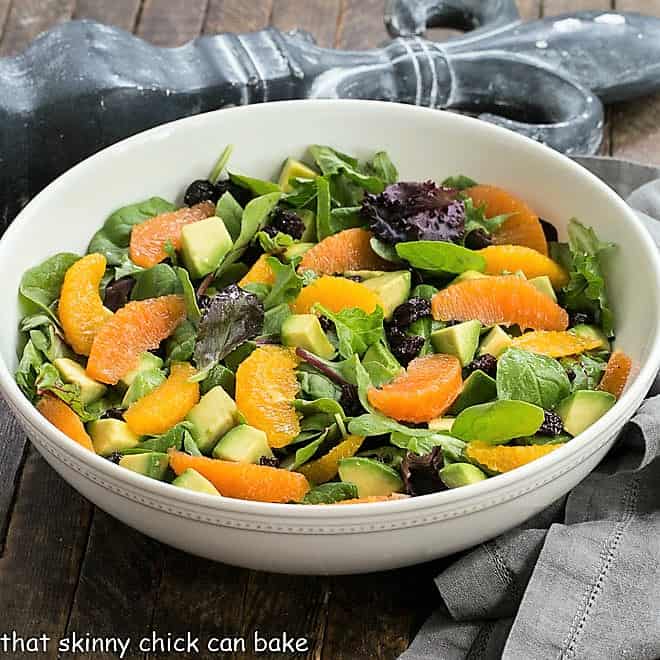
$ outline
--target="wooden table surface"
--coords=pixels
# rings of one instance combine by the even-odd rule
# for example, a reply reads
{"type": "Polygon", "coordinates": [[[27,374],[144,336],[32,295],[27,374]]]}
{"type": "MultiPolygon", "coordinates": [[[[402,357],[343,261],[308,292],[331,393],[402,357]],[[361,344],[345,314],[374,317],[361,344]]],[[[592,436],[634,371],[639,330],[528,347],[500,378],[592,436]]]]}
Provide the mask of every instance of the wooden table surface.
{"type": "MultiPolygon", "coordinates": [[[[208,562],[169,548],[122,525],[91,505],[61,480],[29,445],[17,425],[8,419],[3,403],[0,450],[0,634],[14,630],[23,637],[43,633],[57,640],[74,632],[101,637],[119,635],[137,639],[154,631],[162,635],[190,632],[197,636],[252,636],[255,630],[266,636],[287,634],[310,639],[310,652],[295,657],[331,659],[394,658],[406,648],[422,621],[440,603],[431,579],[439,564],[364,576],[324,578],[271,575],[208,562]]],[[[90,18],[120,26],[160,45],[178,45],[202,33],[258,30],[270,24],[283,29],[301,27],[313,33],[321,45],[358,49],[376,46],[387,38],[382,19],[384,0],[0,0],[0,55],[16,54],[36,35],[56,23],[75,18],[90,18]]],[[[609,108],[602,153],[660,164],[660,95],[609,108]]],[[[522,15],[528,19],[582,9],[619,9],[660,15],[660,0],[518,0],[522,15]]],[[[431,38],[447,38],[447,30],[431,30],[431,38]]],[[[65,657],[117,657],[93,653],[65,657]]],[[[56,645],[51,645],[45,657],[57,657],[56,645]]],[[[127,658],[147,657],[133,648],[127,658]]],[[[255,657],[249,652],[234,657],[255,657]]],[[[23,657],[10,653],[4,657],[23,657]]]]}

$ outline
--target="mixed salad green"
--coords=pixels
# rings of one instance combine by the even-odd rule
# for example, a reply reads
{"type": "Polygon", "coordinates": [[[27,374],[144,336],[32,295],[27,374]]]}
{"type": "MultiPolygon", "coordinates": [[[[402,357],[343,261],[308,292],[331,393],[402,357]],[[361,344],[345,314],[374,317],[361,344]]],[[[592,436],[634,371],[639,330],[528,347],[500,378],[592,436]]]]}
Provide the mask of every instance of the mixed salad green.
{"type": "Polygon", "coordinates": [[[568,223],[568,242],[559,242],[556,230],[510,193],[458,174],[438,183],[400,181],[397,168],[384,151],[364,162],[328,146],[311,145],[307,162],[287,158],[276,182],[227,171],[231,148],[226,148],[207,179],[194,180],[185,191],[182,207],[156,196],[113,212],[91,239],[86,257],[61,252],[24,273],[19,292],[25,311],[16,381],[23,392],[55,426],[89,449],[124,468],[192,490],[254,500],[324,504],[415,496],[467,485],[514,468],[553,451],[590,426],[614,404],[627,379],[631,361],[610,347],[615,325],[607,294],[603,260],[612,247],[575,219],[568,223]],[[536,235],[535,249],[511,236],[536,235]]]}

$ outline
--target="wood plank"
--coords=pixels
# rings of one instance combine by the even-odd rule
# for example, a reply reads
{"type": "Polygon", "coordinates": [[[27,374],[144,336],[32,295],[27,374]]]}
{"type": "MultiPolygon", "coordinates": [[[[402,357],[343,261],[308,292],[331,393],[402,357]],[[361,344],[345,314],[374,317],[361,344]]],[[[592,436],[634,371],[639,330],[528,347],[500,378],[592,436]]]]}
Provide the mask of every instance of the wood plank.
{"type": "Polygon", "coordinates": [[[436,562],[390,572],[333,578],[323,653],[323,660],[394,659],[405,650],[423,622],[439,604],[439,596],[432,579],[440,569],[441,563],[436,562]]]}
{"type": "Polygon", "coordinates": [[[75,0],[15,0],[12,4],[6,21],[5,28],[0,45],[0,56],[11,55],[21,51],[39,34],[58,23],[63,22],[71,18],[75,4],[75,0]]]}
{"type": "Polygon", "coordinates": [[[536,19],[540,17],[541,13],[542,0],[516,0],[516,2],[521,18],[526,21],[536,19]]]}
{"type": "Polygon", "coordinates": [[[274,0],[271,21],[272,25],[282,30],[290,30],[297,27],[313,34],[319,46],[330,47],[334,46],[340,12],[340,0],[307,0],[303,2],[292,2],[288,0],[274,0]]]}
{"type": "MultiPolygon", "coordinates": [[[[612,144],[612,154],[617,157],[635,160],[650,164],[660,164],[660,93],[626,103],[622,103],[612,106],[612,126],[611,130],[612,144]]],[[[616,0],[616,9],[626,11],[634,11],[660,17],[660,0],[616,0]]]]}
{"type": "MultiPolygon", "coordinates": [[[[139,640],[149,633],[152,628],[152,616],[161,578],[162,558],[167,549],[157,542],[124,525],[96,508],[79,580],[66,631],[67,635],[89,631],[95,637],[130,637],[133,641],[128,654],[124,656],[127,660],[142,659],[145,654],[139,650],[139,640]]],[[[81,660],[115,660],[117,654],[97,652],[74,655],[81,660]]],[[[174,614],[182,615],[181,608],[174,605],[174,614]]],[[[169,632],[169,628],[165,627],[160,630],[169,632]]]]}
{"type": "Polygon", "coordinates": [[[77,0],[76,8],[74,14],[74,18],[79,19],[91,19],[109,25],[113,25],[132,32],[135,28],[141,4],[141,0],[112,0],[110,3],[106,0],[77,0]]]}
{"type": "Polygon", "coordinates": [[[2,38],[9,14],[11,0],[0,0],[0,43],[2,38]]]}
{"type": "MultiPolygon", "coordinates": [[[[240,636],[245,592],[250,571],[193,557],[180,551],[161,547],[160,551],[165,555],[163,575],[152,622],[152,629],[164,632],[170,632],[175,636],[184,635],[188,632],[204,641],[205,646],[212,637],[219,639],[240,636]]],[[[220,657],[212,654],[201,653],[197,654],[179,654],[176,658],[195,660],[208,657],[220,657]]]]}
{"type": "MultiPolygon", "coordinates": [[[[7,536],[5,551],[0,561],[0,611],[2,615],[2,631],[17,630],[23,637],[45,634],[54,638],[60,638],[65,629],[68,614],[78,579],[81,561],[89,528],[91,505],[66,484],[45,462],[32,448],[26,462],[7,536]]],[[[56,644],[46,655],[39,657],[56,658],[57,650],[56,644]]],[[[19,657],[10,653],[9,657],[19,657]]]]}
{"type": "Polygon", "coordinates": [[[261,30],[269,25],[272,8],[272,0],[262,0],[258,2],[245,2],[245,0],[209,0],[207,13],[203,28],[204,34],[214,34],[224,32],[247,32],[261,30]]]}
{"type": "Polygon", "coordinates": [[[10,518],[27,448],[27,440],[23,431],[8,407],[4,400],[0,399],[0,436],[2,440],[0,447],[0,557],[3,552],[6,534],[9,524],[10,518]]]}
{"type": "Polygon", "coordinates": [[[389,39],[384,23],[384,0],[344,0],[337,27],[336,46],[343,49],[360,50],[377,47],[389,39]]]}
{"type": "Polygon", "coordinates": [[[205,18],[207,6],[207,0],[188,0],[184,2],[177,0],[144,0],[143,8],[139,18],[136,33],[140,36],[153,43],[162,46],[176,46],[184,44],[200,34],[205,18]]]}
{"type": "Polygon", "coordinates": [[[543,0],[542,5],[542,16],[553,16],[565,13],[571,13],[584,10],[603,10],[612,8],[612,0],[543,0]]]}

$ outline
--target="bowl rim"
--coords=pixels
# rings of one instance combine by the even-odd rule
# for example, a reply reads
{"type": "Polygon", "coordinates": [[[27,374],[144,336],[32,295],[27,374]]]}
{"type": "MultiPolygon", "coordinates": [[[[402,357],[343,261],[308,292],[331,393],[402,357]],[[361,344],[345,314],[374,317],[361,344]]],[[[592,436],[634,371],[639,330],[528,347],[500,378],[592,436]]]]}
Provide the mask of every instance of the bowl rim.
{"type": "MultiPolygon", "coordinates": [[[[471,500],[490,499],[497,493],[536,479],[593,446],[594,453],[601,446],[596,439],[610,429],[627,421],[646,394],[660,366],[660,308],[654,307],[655,329],[648,351],[648,358],[640,368],[634,380],[613,407],[591,427],[562,447],[519,468],[463,488],[451,489],[426,495],[389,501],[354,504],[349,507],[320,505],[298,505],[252,501],[187,491],[127,470],[85,449],[49,423],[20,391],[4,359],[0,355],[0,392],[21,421],[36,429],[56,446],[63,455],[70,454],[73,460],[100,473],[106,482],[118,481],[152,496],[205,509],[210,512],[304,520],[323,518],[332,521],[409,513],[430,508],[451,508],[471,500]]],[[[56,194],[62,182],[81,174],[101,160],[148,143],[154,139],[162,139],[195,123],[215,122],[238,113],[256,115],[306,106],[323,106],[325,112],[355,111],[388,114],[405,120],[433,114],[437,121],[466,126],[472,131],[492,134],[510,142],[514,148],[532,149],[557,162],[600,191],[617,210],[628,230],[635,233],[655,273],[652,288],[660,298],[660,256],[650,234],[633,210],[608,186],[585,168],[561,153],[521,135],[478,119],[435,109],[381,101],[304,99],[241,106],[203,113],[159,125],[120,141],[90,156],[62,174],[36,195],[16,217],[0,240],[0,264],[4,263],[1,255],[29,221],[30,209],[44,198],[56,194]]]]}

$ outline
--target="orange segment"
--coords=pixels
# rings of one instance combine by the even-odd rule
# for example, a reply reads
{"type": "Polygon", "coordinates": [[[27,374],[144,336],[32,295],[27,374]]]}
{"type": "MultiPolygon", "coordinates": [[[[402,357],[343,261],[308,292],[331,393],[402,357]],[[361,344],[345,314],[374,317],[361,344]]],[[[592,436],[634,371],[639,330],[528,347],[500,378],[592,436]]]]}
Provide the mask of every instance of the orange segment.
{"type": "Polygon", "coordinates": [[[187,468],[193,468],[212,483],[223,496],[248,500],[280,503],[297,502],[301,500],[310,488],[306,479],[302,474],[268,466],[238,463],[202,457],[194,457],[182,452],[171,451],[170,455],[170,465],[176,474],[180,476],[187,468]]]}
{"type": "Polygon", "coordinates": [[[579,336],[569,331],[562,332],[548,331],[528,332],[512,340],[512,345],[517,348],[531,352],[556,358],[579,354],[589,350],[593,350],[601,347],[601,340],[579,336]]]}
{"type": "Polygon", "coordinates": [[[299,270],[312,270],[317,273],[331,275],[352,270],[390,270],[392,265],[377,255],[371,248],[370,241],[372,234],[364,228],[350,228],[325,238],[305,253],[299,265],[299,270]]]}
{"type": "Polygon", "coordinates": [[[266,254],[262,254],[252,266],[242,279],[237,283],[241,288],[248,284],[255,283],[273,284],[275,280],[274,272],[266,260],[272,255],[266,254]]]}
{"type": "Polygon", "coordinates": [[[393,493],[388,496],[370,496],[362,498],[357,498],[335,502],[330,505],[358,504],[388,501],[392,501],[402,499],[408,499],[410,496],[400,493],[393,493]]]}
{"type": "Polygon", "coordinates": [[[562,445],[561,443],[553,444],[521,446],[489,445],[484,443],[472,442],[467,447],[465,451],[468,458],[492,472],[502,473],[514,469],[550,453],[562,445]]]}
{"type": "Polygon", "coordinates": [[[435,354],[414,359],[403,373],[381,389],[370,388],[367,393],[370,404],[384,414],[397,420],[417,423],[426,422],[443,414],[452,404],[462,390],[462,378],[461,363],[455,356],[443,354],[435,354]]]}
{"type": "Polygon", "coordinates": [[[78,415],[68,406],[56,396],[46,393],[39,401],[37,405],[37,409],[48,421],[73,440],[90,451],[94,452],[92,441],[78,415]]]}
{"type": "Polygon", "coordinates": [[[162,340],[168,337],[186,316],[186,310],[183,297],[178,295],[170,295],[157,298],[131,302],[122,308],[100,328],[94,340],[87,365],[88,376],[107,384],[115,384],[126,374],[138,366],[140,353],[157,348],[162,340]]]}
{"type": "Polygon", "coordinates": [[[308,481],[317,484],[325,483],[336,476],[338,472],[338,464],[341,459],[352,457],[358,450],[364,440],[363,436],[350,435],[323,456],[302,466],[298,471],[305,475],[308,481]]]}
{"type": "Polygon", "coordinates": [[[554,288],[559,289],[568,283],[569,275],[560,265],[548,257],[533,249],[518,245],[494,245],[477,251],[486,261],[486,274],[499,275],[505,272],[511,272],[522,271],[528,279],[543,276],[548,276],[554,288]]]}
{"type": "Polygon", "coordinates": [[[621,351],[616,350],[612,353],[608,361],[607,366],[600,383],[597,389],[608,392],[613,395],[618,399],[624,390],[630,374],[632,366],[632,360],[628,355],[621,351]]]}
{"type": "Polygon", "coordinates": [[[166,381],[151,392],[131,405],[124,414],[124,418],[132,431],[138,435],[155,435],[164,433],[176,424],[182,421],[191,409],[200,400],[199,384],[188,380],[197,372],[189,363],[176,363],[172,365],[170,374],[166,381]]]}
{"type": "Polygon", "coordinates": [[[94,337],[102,325],[113,315],[111,311],[104,307],[99,291],[99,286],[106,269],[106,258],[100,254],[91,254],[82,258],[72,265],[67,271],[64,278],[59,301],[58,313],[64,332],[66,340],[78,354],[89,355],[94,337]]]}
{"type": "Polygon", "coordinates": [[[190,207],[186,207],[155,216],[133,227],[131,232],[129,253],[132,261],[141,267],[149,268],[166,259],[167,255],[164,248],[168,241],[172,243],[175,249],[180,249],[181,231],[185,225],[205,219],[214,215],[215,207],[211,201],[205,201],[190,207]]]}
{"type": "Polygon", "coordinates": [[[266,345],[256,349],[241,363],[236,373],[235,398],[238,409],[245,416],[247,423],[265,432],[271,447],[282,447],[290,443],[301,431],[298,416],[293,404],[299,388],[295,370],[299,360],[291,349],[273,345],[266,345]]]}
{"type": "Polygon", "coordinates": [[[319,303],[331,311],[338,312],[346,308],[358,307],[367,313],[372,313],[378,305],[383,306],[380,297],[372,290],[361,284],[345,278],[326,276],[322,276],[303,289],[293,304],[293,312],[299,314],[306,314],[311,312],[315,304],[319,303]]]}
{"type": "Polygon", "coordinates": [[[478,185],[464,191],[472,199],[475,206],[485,205],[485,217],[491,217],[504,214],[513,214],[494,232],[493,237],[496,244],[506,244],[521,245],[536,250],[547,257],[548,251],[546,239],[538,216],[525,202],[503,189],[489,185],[478,185]]]}
{"type": "Polygon", "coordinates": [[[496,324],[509,325],[517,324],[523,329],[566,331],[569,321],[567,312],[548,296],[538,290],[527,281],[515,276],[494,276],[463,281],[452,285],[436,293],[432,300],[432,309],[434,317],[438,320],[448,321],[452,320],[463,321],[475,319],[486,325],[496,324]]]}

